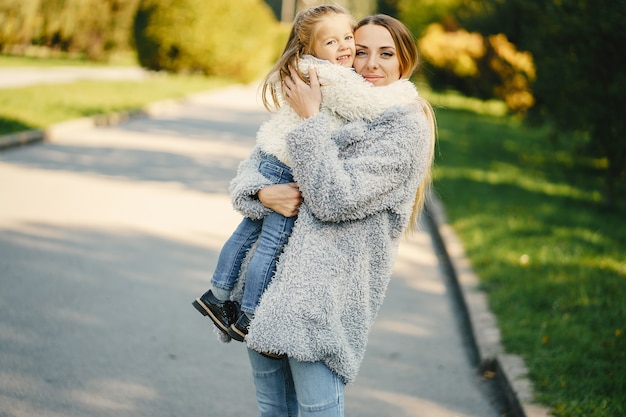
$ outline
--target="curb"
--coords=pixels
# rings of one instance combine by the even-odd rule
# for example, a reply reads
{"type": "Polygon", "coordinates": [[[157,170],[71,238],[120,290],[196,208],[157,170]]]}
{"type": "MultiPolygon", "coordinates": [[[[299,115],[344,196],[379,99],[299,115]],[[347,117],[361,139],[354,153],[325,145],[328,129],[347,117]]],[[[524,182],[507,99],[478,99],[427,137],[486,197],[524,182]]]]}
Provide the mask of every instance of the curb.
{"type": "Polygon", "coordinates": [[[442,257],[447,274],[450,278],[453,289],[453,295],[461,308],[463,324],[469,333],[470,341],[475,352],[475,358],[481,372],[493,372],[503,394],[506,407],[513,417],[550,417],[550,409],[533,402],[533,386],[528,377],[528,370],[522,357],[505,353],[502,347],[500,333],[495,315],[489,309],[486,295],[480,288],[480,283],[467,258],[460,240],[448,222],[442,202],[431,192],[427,201],[425,218],[428,223],[435,246],[442,257]]]}

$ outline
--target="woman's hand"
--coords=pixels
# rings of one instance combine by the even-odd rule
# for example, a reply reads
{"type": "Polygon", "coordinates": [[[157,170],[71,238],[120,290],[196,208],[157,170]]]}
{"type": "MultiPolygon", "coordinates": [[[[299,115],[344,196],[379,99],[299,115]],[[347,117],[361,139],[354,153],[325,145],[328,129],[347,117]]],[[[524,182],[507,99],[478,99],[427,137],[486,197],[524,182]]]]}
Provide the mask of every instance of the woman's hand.
{"type": "Polygon", "coordinates": [[[291,217],[297,215],[301,204],[303,201],[300,191],[296,183],[288,183],[284,184],[278,184],[265,187],[258,191],[257,195],[261,203],[266,207],[286,217],[291,217]]]}
{"type": "Polygon", "coordinates": [[[304,119],[314,116],[319,113],[322,96],[320,85],[315,68],[311,66],[308,71],[310,81],[309,84],[305,83],[296,73],[294,69],[290,67],[290,77],[286,77],[283,82],[283,90],[284,96],[288,104],[304,119]]]}

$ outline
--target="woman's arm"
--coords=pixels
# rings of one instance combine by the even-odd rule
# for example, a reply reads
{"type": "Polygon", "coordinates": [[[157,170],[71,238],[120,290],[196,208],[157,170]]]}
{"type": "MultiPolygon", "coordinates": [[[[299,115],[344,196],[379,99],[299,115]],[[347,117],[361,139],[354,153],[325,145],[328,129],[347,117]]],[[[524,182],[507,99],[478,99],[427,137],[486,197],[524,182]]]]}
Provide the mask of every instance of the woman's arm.
{"type": "Polygon", "coordinates": [[[291,156],[294,177],[311,212],[319,219],[325,221],[343,221],[360,219],[374,213],[387,210],[396,211],[404,204],[411,204],[417,188],[428,168],[430,152],[430,131],[424,114],[420,115],[414,107],[404,106],[391,109],[373,123],[357,122],[349,123],[331,135],[330,118],[322,114],[309,118],[288,135],[288,145],[291,156]]]}
{"type": "Polygon", "coordinates": [[[295,183],[287,183],[285,184],[278,184],[266,187],[258,191],[258,198],[264,206],[286,217],[291,217],[297,215],[301,204],[303,200],[298,187],[295,183]]]}
{"type": "Polygon", "coordinates": [[[230,188],[231,197],[234,208],[245,216],[254,219],[259,219],[274,211],[286,217],[295,216],[303,199],[296,183],[282,184],[274,184],[261,174],[258,169],[261,158],[261,150],[256,146],[247,159],[240,163],[236,177],[231,181],[230,188]]]}

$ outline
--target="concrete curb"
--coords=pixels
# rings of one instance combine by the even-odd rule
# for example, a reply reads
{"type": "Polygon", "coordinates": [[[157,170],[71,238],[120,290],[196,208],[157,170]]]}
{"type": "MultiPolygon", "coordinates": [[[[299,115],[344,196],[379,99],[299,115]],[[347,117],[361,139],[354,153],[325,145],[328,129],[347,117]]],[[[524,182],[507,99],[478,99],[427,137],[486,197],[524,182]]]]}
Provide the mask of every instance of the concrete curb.
{"type": "Polygon", "coordinates": [[[454,295],[460,305],[480,369],[484,372],[493,372],[505,398],[507,407],[514,417],[547,417],[551,415],[548,408],[533,403],[533,385],[527,376],[528,371],[522,357],[505,353],[501,344],[500,332],[494,314],[490,311],[485,293],[481,290],[478,278],[473,271],[470,263],[465,254],[462,243],[448,222],[443,204],[432,192],[426,206],[426,215],[437,250],[442,256],[449,276],[452,282],[454,295]]]}

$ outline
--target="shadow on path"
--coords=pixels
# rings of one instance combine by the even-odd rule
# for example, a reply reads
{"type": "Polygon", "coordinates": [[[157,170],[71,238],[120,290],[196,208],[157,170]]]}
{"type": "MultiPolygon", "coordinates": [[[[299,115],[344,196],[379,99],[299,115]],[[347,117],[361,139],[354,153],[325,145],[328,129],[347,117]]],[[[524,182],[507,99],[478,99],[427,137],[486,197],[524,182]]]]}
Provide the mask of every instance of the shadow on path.
{"type": "Polygon", "coordinates": [[[0,254],[13,261],[3,267],[12,269],[12,280],[3,279],[0,302],[0,415],[97,416],[163,416],[206,415],[206,407],[211,406],[212,415],[231,415],[226,404],[234,400],[250,411],[256,408],[245,352],[242,346],[222,345],[215,340],[210,324],[193,309],[190,303],[206,286],[217,255],[211,250],[151,235],[122,231],[84,229],[28,223],[17,230],[1,230],[0,235],[0,254]],[[225,401],[215,404],[207,398],[207,372],[221,375],[220,395],[225,401]]]}

